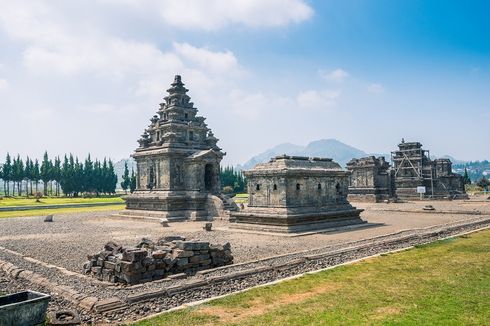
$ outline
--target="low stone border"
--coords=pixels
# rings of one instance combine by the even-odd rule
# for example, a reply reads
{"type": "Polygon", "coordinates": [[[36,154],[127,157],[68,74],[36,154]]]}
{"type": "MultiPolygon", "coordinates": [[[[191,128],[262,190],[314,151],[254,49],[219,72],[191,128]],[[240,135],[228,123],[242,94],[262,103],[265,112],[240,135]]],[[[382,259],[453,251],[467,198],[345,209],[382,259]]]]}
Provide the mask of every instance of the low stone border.
{"type": "Polygon", "coordinates": [[[87,311],[91,311],[102,312],[114,309],[114,307],[120,307],[125,306],[123,302],[117,298],[102,300],[82,294],[70,287],[56,284],[36,273],[27,270],[21,269],[11,263],[0,260],[0,269],[7,275],[15,279],[20,278],[44,288],[51,292],[58,294],[68,301],[87,311]]]}
{"type": "Polygon", "coordinates": [[[107,202],[101,203],[90,203],[68,204],[60,204],[40,205],[18,206],[14,206],[0,207],[0,212],[19,211],[33,210],[44,209],[51,209],[68,208],[91,207],[103,206],[124,205],[124,202],[118,202],[120,203],[115,202],[111,203],[107,202]]]}
{"type": "MultiPolygon", "coordinates": [[[[379,257],[383,255],[406,251],[415,247],[416,246],[409,246],[403,248],[379,253],[361,258],[342,263],[312,271],[307,272],[284,278],[261,284],[241,290],[205,299],[183,304],[179,306],[154,314],[145,317],[137,320],[134,322],[139,322],[157,317],[169,313],[182,310],[191,307],[195,307],[219,299],[249,291],[253,289],[265,287],[285,282],[291,280],[300,278],[306,275],[312,275],[335,268],[346,265],[350,265],[359,262],[372,258],[379,257]]],[[[476,229],[470,231],[464,232],[439,239],[437,241],[458,237],[480,231],[490,228],[490,224],[482,228],[476,229]]]]}
{"type": "MultiPolygon", "coordinates": [[[[245,263],[216,268],[199,273],[187,281],[177,285],[166,287],[165,282],[177,279],[184,278],[184,275],[175,275],[171,278],[160,280],[163,288],[155,291],[133,294],[124,298],[125,293],[121,293],[123,299],[115,297],[102,299],[80,293],[68,286],[63,286],[49,280],[36,273],[22,269],[10,263],[0,260],[0,269],[14,279],[22,279],[38,285],[95,315],[113,316],[116,311],[123,312],[133,308],[138,309],[145,306],[145,302],[152,301],[152,304],[161,305],[166,308],[178,306],[184,307],[189,305],[188,301],[198,298],[214,299],[224,293],[226,295],[266,284],[272,284],[282,279],[287,279],[319,270],[336,266],[378,255],[403,250],[417,244],[427,243],[444,238],[445,234],[452,237],[485,229],[490,227],[490,218],[483,218],[479,217],[465,222],[460,221],[450,224],[433,226],[419,229],[401,231],[360,241],[370,241],[362,244],[346,243],[344,248],[333,250],[328,247],[318,248],[327,252],[308,250],[285,255],[277,261],[273,261],[277,256],[262,259],[256,262],[249,262],[250,268],[245,263]],[[418,234],[400,234],[407,231],[418,232],[418,234]],[[239,269],[232,272],[234,267],[239,269]],[[243,266],[241,270],[238,266],[243,266]]],[[[121,314],[126,317],[131,316],[130,312],[121,314]]],[[[126,289],[139,287],[135,286],[126,289]]]]}

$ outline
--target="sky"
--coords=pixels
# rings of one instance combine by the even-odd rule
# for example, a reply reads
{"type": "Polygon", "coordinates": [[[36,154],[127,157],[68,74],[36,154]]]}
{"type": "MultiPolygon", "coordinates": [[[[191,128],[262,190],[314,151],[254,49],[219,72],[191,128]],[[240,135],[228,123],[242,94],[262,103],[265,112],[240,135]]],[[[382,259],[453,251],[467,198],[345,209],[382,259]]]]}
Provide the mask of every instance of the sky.
{"type": "Polygon", "coordinates": [[[388,153],[395,149],[400,140],[419,141],[432,153],[451,156],[461,160],[490,160],[490,1],[385,0],[357,1],[261,0],[60,0],[16,1],[0,0],[0,161],[6,152],[40,158],[45,150],[52,155],[72,154],[117,160],[129,156],[137,146],[137,140],[150,122],[175,75],[180,73],[192,99],[227,154],[223,164],[241,164],[253,156],[281,143],[306,144],[317,139],[334,138],[367,152],[388,153]]]}

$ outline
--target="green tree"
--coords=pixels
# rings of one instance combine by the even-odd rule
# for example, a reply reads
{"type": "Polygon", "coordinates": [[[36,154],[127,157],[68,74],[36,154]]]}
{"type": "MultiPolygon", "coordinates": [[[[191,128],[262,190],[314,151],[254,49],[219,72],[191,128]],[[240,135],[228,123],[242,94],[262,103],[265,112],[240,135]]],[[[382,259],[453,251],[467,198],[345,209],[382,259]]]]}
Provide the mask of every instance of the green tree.
{"type": "MultiPolygon", "coordinates": [[[[3,180],[3,165],[0,165],[0,179],[3,180]]],[[[5,194],[5,186],[4,188],[4,196],[5,194]]]]}
{"type": "Polygon", "coordinates": [[[466,166],[464,170],[463,181],[464,185],[471,184],[471,180],[468,174],[468,172],[466,166]]]}
{"type": "MultiPolygon", "coordinates": [[[[40,169],[38,160],[36,159],[32,169],[32,178],[35,184],[35,190],[36,195],[38,191],[38,186],[40,179],[41,181],[40,173],[40,169]]],[[[32,190],[32,187],[31,188],[32,190]]]]}
{"type": "Polygon", "coordinates": [[[10,186],[10,181],[12,181],[12,162],[9,153],[7,153],[5,162],[3,166],[3,169],[2,178],[4,182],[4,192],[6,196],[10,196],[10,189],[9,184],[10,186]]]}
{"type": "Polygon", "coordinates": [[[136,176],[133,169],[132,170],[130,180],[130,193],[133,193],[136,189],[137,183],[136,176]]]}
{"type": "Polygon", "coordinates": [[[113,194],[115,194],[116,190],[117,180],[117,176],[114,170],[114,166],[112,161],[110,159],[108,162],[108,173],[107,171],[108,177],[108,182],[107,189],[108,193],[113,194]]]}
{"type": "Polygon", "coordinates": [[[49,181],[51,181],[52,174],[51,169],[52,171],[52,163],[49,159],[47,151],[44,154],[42,163],[41,164],[40,173],[40,177],[43,182],[43,186],[44,194],[46,197],[48,194],[48,185],[49,181]]]}
{"type": "Polygon", "coordinates": [[[83,189],[81,189],[85,192],[94,192],[95,189],[94,184],[94,176],[93,174],[94,170],[94,166],[90,156],[90,154],[88,154],[88,156],[85,160],[83,171],[83,183],[82,181],[83,189]]]}
{"type": "MultiPolygon", "coordinates": [[[[18,154],[16,159],[14,159],[12,169],[12,181],[14,181],[14,191],[15,189],[15,183],[17,186],[17,192],[18,196],[22,196],[22,182],[24,178],[24,164],[22,160],[18,154]]],[[[12,193],[15,195],[15,192],[12,193]]]]}
{"type": "Polygon", "coordinates": [[[486,192],[487,192],[490,185],[490,180],[484,176],[477,182],[477,186],[478,186],[484,190],[486,192]]]}
{"type": "Polygon", "coordinates": [[[53,164],[51,175],[53,180],[56,182],[55,195],[58,196],[60,195],[60,184],[62,176],[61,165],[61,161],[59,157],[56,157],[54,161],[54,166],[53,164]]]}
{"type": "Polygon", "coordinates": [[[127,190],[130,185],[131,180],[130,179],[128,167],[127,162],[126,160],[124,167],[124,172],[122,178],[123,180],[120,184],[122,189],[127,193],[127,190]]]}
{"type": "Polygon", "coordinates": [[[245,180],[241,171],[236,170],[232,167],[228,166],[229,167],[221,168],[220,177],[222,188],[224,189],[225,187],[233,189],[233,192],[243,192],[245,188],[245,180]]]}
{"type": "Polygon", "coordinates": [[[79,162],[78,157],[75,158],[73,177],[73,195],[74,197],[78,197],[79,193],[83,192],[84,190],[83,179],[84,181],[84,168],[83,164],[79,162]]]}
{"type": "Polygon", "coordinates": [[[32,195],[32,183],[33,175],[32,177],[33,171],[33,163],[31,159],[27,156],[25,165],[24,174],[24,178],[26,182],[26,194],[27,196],[32,195]]]}

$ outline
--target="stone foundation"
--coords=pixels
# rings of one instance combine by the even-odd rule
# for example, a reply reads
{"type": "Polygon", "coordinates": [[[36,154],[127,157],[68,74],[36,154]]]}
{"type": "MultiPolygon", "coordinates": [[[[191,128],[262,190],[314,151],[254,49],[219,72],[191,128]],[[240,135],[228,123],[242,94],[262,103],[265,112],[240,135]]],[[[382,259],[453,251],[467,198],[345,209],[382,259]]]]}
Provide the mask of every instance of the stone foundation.
{"type": "Polygon", "coordinates": [[[120,217],[151,218],[165,218],[170,221],[195,220],[207,220],[210,214],[208,208],[208,194],[188,191],[141,191],[126,197],[125,198],[127,208],[116,215],[120,217]]]}
{"type": "Polygon", "coordinates": [[[199,271],[216,267],[232,264],[233,260],[230,244],[216,245],[201,241],[186,241],[181,237],[165,237],[155,243],[145,238],[135,247],[123,247],[111,242],[107,243],[102,251],[94,255],[88,256],[88,260],[84,265],[84,272],[93,276],[102,281],[115,283],[134,284],[161,279],[173,275],[183,273],[192,275],[199,271]]]}
{"type": "Polygon", "coordinates": [[[320,210],[289,209],[279,208],[275,210],[255,208],[246,210],[241,212],[232,212],[231,216],[236,219],[236,223],[230,224],[230,228],[241,229],[265,232],[294,233],[298,233],[340,227],[367,223],[360,218],[360,213],[364,210],[355,208],[348,204],[345,205],[339,205],[334,208],[324,208],[320,210]]]}

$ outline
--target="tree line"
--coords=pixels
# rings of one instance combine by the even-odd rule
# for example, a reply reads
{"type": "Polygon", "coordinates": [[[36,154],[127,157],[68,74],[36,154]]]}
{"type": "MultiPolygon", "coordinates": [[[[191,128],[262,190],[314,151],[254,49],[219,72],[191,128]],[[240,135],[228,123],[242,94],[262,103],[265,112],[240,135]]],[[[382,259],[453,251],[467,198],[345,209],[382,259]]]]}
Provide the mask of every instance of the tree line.
{"type": "Polygon", "coordinates": [[[237,193],[244,192],[246,189],[246,181],[241,171],[235,170],[232,166],[228,166],[221,169],[220,174],[220,178],[222,186],[223,192],[232,193],[232,192],[237,193]]]}
{"type": "Polygon", "coordinates": [[[12,158],[8,152],[6,156],[5,162],[0,168],[0,179],[2,179],[4,184],[4,192],[5,196],[20,196],[24,194],[28,196],[36,195],[40,192],[42,183],[42,192],[45,196],[50,195],[60,196],[62,192],[65,196],[72,196],[76,197],[83,193],[106,194],[114,194],[116,189],[117,179],[114,169],[113,162],[104,158],[103,162],[98,160],[92,161],[90,155],[82,162],[71,154],[64,156],[63,163],[59,157],[55,157],[54,160],[50,159],[47,152],[45,152],[42,161],[34,160],[27,157],[25,161],[21,159],[20,154],[12,158]]]}
{"type": "Polygon", "coordinates": [[[126,160],[124,168],[124,172],[122,176],[122,180],[123,180],[120,184],[122,189],[127,193],[128,188],[132,194],[136,189],[136,184],[137,186],[136,180],[136,176],[133,169],[132,168],[131,176],[130,176],[127,162],[126,160]]]}

